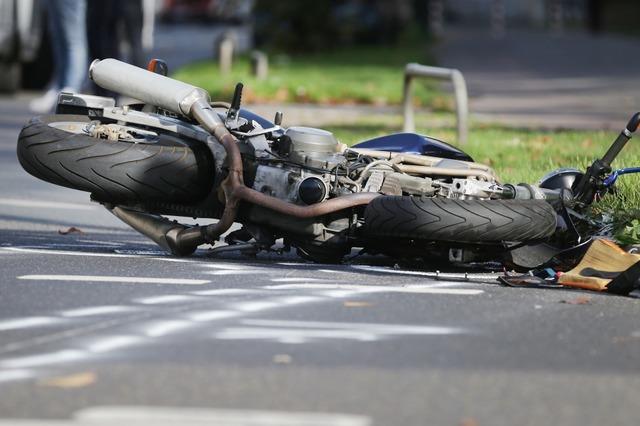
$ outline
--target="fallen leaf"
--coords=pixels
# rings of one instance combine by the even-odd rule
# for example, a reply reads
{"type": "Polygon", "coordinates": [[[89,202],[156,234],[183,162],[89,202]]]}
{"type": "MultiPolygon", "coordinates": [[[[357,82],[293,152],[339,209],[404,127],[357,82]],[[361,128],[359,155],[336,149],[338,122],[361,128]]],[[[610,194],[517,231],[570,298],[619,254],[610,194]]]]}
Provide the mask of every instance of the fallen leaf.
{"type": "Polygon", "coordinates": [[[479,424],[475,419],[471,418],[464,418],[460,421],[459,426],[478,426],[479,424]]]}
{"type": "Polygon", "coordinates": [[[73,227],[70,227],[65,230],[59,229],[58,232],[61,235],[67,235],[73,233],[85,234],[81,229],[71,226],[73,227]]]}
{"type": "Polygon", "coordinates": [[[360,301],[345,301],[343,304],[344,307],[368,307],[372,306],[372,304],[368,302],[360,301]]]}
{"type": "Polygon", "coordinates": [[[289,364],[292,362],[292,358],[290,355],[286,354],[277,354],[273,356],[273,362],[276,364],[289,364]]]}
{"type": "Polygon", "coordinates": [[[580,296],[573,299],[563,300],[559,302],[562,303],[574,305],[582,305],[591,304],[593,300],[589,297],[585,296],[580,296]]]}
{"type": "Polygon", "coordinates": [[[88,386],[96,382],[96,374],[92,372],[83,372],[80,373],[64,376],[53,377],[44,379],[39,382],[39,385],[44,386],[70,389],[71,388],[79,388],[88,386]]]}

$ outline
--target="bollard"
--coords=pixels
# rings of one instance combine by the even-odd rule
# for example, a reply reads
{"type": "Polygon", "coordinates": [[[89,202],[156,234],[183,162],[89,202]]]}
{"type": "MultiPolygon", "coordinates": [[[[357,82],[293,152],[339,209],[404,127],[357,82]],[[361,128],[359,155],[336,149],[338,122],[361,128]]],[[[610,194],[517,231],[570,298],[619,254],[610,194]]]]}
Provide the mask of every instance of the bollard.
{"type": "Polygon", "coordinates": [[[259,80],[265,80],[268,75],[268,56],[264,52],[256,51],[251,52],[251,67],[252,75],[259,80]]]}
{"type": "Polygon", "coordinates": [[[219,69],[221,74],[227,74],[231,72],[233,60],[234,42],[230,37],[226,36],[221,39],[218,48],[218,53],[219,69]]]}
{"type": "Polygon", "coordinates": [[[458,143],[462,145],[466,144],[468,137],[468,97],[466,83],[462,74],[459,70],[421,65],[416,63],[410,63],[405,66],[405,72],[403,94],[403,109],[404,121],[403,132],[415,132],[414,113],[412,99],[412,82],[414,78],[419,77],[423,78],[427,77],[450,80],[453,84],[456,107],[458,143]]]}
{"type": "Polygon", "coordinates": [[[549,0],[548,7],[549,7],[548,14],[549,24],[551,31],[554,35],[559,36],[563,34],[564,28],[564,17],[563,4],[561,0],[549,0]]]}
{"type": "Polygon", "coordinates": [[[505,37],[506,31],[506,11],[505,4],[504,0],[492,0],[491,7],[491,33],[492,37],[496,39],[501,39],[505,37]]]}
{"type": "Polygon", "coordinates": [[[429,30],[431,34],[435,37],[441,37],[444,31],[444,4],[443,0],[430,0],[428,3],[428,18],[429,30]]]}

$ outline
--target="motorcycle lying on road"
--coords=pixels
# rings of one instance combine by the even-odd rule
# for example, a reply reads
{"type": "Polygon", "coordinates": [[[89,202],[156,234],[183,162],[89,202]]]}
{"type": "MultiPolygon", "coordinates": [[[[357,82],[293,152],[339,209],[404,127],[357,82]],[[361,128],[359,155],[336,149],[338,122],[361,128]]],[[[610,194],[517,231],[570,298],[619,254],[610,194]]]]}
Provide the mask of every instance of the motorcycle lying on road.
{"type": "Polygon", "coordinates": [[[353,247],[389,256],[447,260],[454,262],[507,259],[515,249],[555,239],[573,225],[566,211],[581,212],[612,185],[611,163],[638,128],[640,113],[635,115],[601,160],[596,160],[586,172],[564,168],[548,174],[538,185],[502,183],[490,167],[475,162],[467,153],[433,138],[411,133],[391,134],[346,147],[328,131],[305,127],[282,127],[282,114],[277,113],[273,122],[241,108],[242,85],[238,83],[232,102],[211,102],[207,91],[166,77],[166,65],[154,59],[147,70],[112,59],[94,60],[88,74],[97,85],[131,99],[118,107],[113,98],[61,93],[56,114],[33,118],[21,131],[17,147],[19,162],[28,173],[51,183],[91,193],[91,199],[174,255],[191,255],[201,244],[215,244],[235,222],[243,226],[227,234],[224,249],[270,250],[280,238],[286,248],[295,248],[300,256],[319,262],[339,262],[353,247]],[[163,217],[167,215],[219,219],[214,225],[188,226],[163,217]]]}

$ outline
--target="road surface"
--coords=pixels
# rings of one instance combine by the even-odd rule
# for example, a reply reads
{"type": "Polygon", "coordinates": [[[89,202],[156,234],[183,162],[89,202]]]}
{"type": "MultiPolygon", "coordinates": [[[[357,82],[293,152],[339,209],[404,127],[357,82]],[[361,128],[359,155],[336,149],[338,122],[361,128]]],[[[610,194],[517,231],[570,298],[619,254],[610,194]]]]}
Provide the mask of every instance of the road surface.
{"type": "Polygon", "coordinates": [[[250,259],[236,254],[212,256],[204,249],[189,258],[170,257],[88,200],[88,195],[38,181],[21,170],[14,153],[18,131],[28,117],[24,100],[0,100],[0,425],[37,425],[132,424],[137,418],[140,424],[295,425],[629,425],[638,422],[637,396],[640,392],[640,306],[637,299],[565,290],[504,288],[488,277],[483,283],[433,278],[433,270],[398,268],[377,258],[357,259],[346,265],[316,265],[288,256],[265,254],[250,259]],[[72,227],[83,231],[63,235],[58,232],[72,227]],[[586,295],[586,303],[570,303],[586,295]]]}

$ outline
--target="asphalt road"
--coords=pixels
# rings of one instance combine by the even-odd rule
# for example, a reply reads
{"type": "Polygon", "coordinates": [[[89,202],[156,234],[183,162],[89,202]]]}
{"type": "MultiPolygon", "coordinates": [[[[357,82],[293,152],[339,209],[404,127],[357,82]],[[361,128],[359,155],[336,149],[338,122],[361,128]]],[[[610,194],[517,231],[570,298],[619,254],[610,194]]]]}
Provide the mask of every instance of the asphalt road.
{"type": "Polygon", "coordinates": [[[23,101],[0,100],[0,425],[170,424],[263,425],[637,425],[637,396],[640,392],[640,305],[638,299],[565,290],[504,288],[488,278],[485,283],[433,279],[433,271],[397,268],[376,258],[358,259],[347,265],[316,265],[288,256],[265,254],[252,259],[233,254],[211,256],[205,249],[186,259],[171,258],[88,200],[88,195],[41,182],[23,172],[15,157],[15,141],[21,125],[28,118],[23,101]],[[73,225],[84,233],[58,234],[73,225]],[[569,304],[586,295],[586,304],[569,304]]]}

